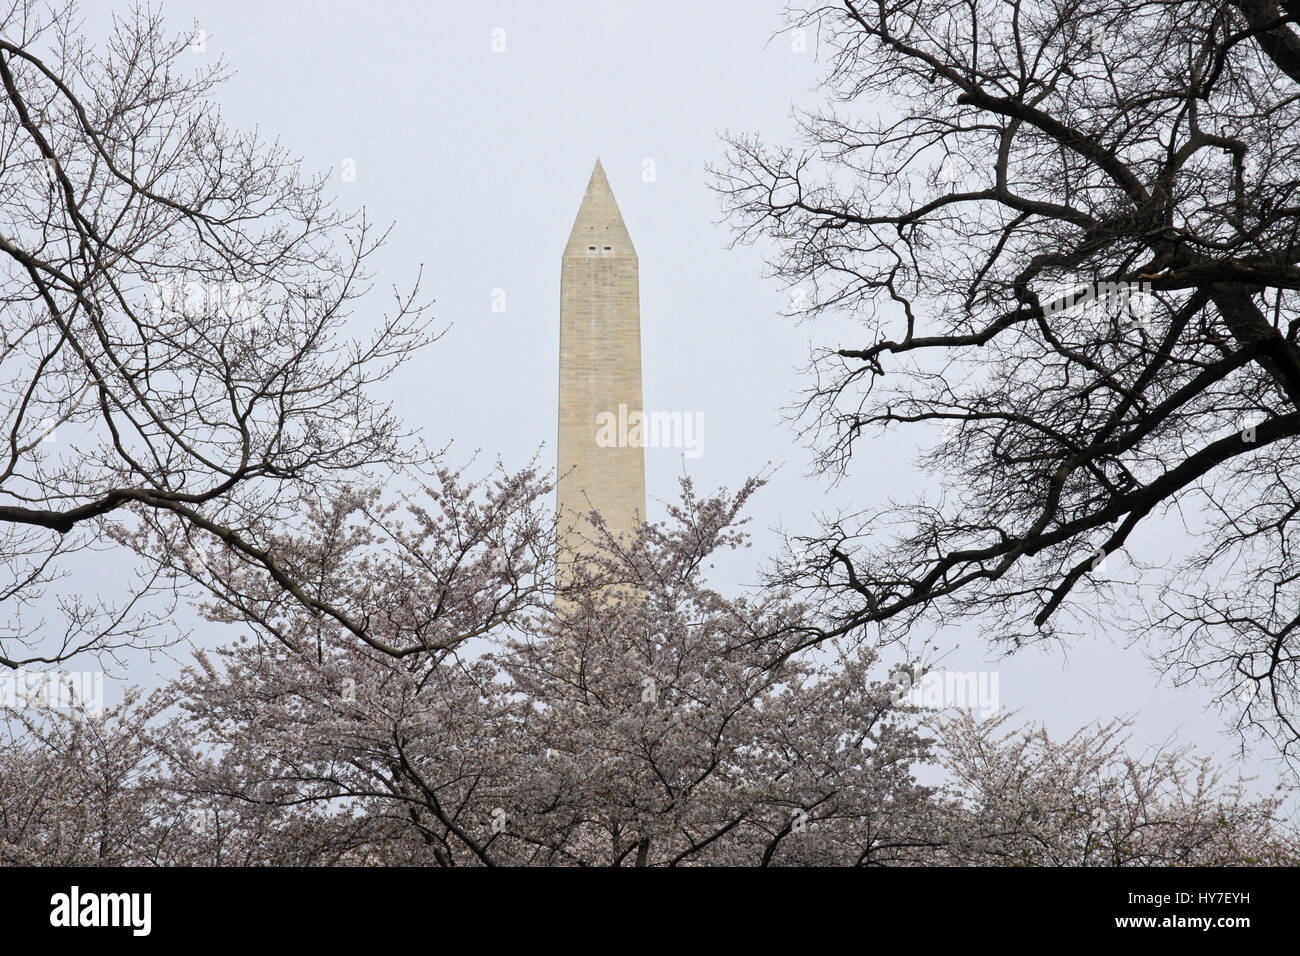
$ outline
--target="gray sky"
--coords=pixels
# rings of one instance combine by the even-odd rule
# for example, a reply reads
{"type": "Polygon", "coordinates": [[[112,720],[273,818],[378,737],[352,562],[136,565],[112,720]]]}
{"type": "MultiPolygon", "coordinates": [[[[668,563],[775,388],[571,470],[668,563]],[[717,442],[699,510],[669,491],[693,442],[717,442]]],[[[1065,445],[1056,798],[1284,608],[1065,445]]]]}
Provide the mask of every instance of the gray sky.
{"type": "MultiPolygon", "coordinates": [[[[768,462],[781,466],[751,508],[756,548],[718,568],[726,581],[751,580],[759,557],[776,547],[775,528],[810,530],[814,513],[850,502],[865,508],[912,495],[923,479],[911,470],[906,437],[862,448],[851,475],[836,488],[808,476],[811,459],[780,412],[807,382],[799,373],[812,342],[833,343],[832,325],[797,326],[779,316],[789,293],[761,277],[761,250],[731,250],[703,166],[721,157],[721,131],[758,130],[775,142],[789,141],[791,103],[811,103],[819,70],[814,47],[796,53],[788,35],[776,36],[781,4],[738,0],[630,2],[287,2],[164,0],[170,28],[180,31],[196,20],[208,36],[206,57],[224,56],[237,75],[218,94],[231,126],[260,129],[303,157],[306,170],[331,171],[338,200],[395,227],[387,250],[376,260],[375,310],[387,305],[387,289],[407,286],[424,264],[424,288],[450,332],[388,386],[398,413],[434,446],[454,438],[453,458],[502,456],[508,466],[521,466],[544,441],[545,464],[554,466],[560,256],[595,158],[601,157],[639,254],[645,401],[650,409],[704,413],[703,456],[685,462],[676,450],[647,450],[647,485],[651,498],[671,498],[684,467],[703,489],[737,485],[768,462]],[[355,161],[356,182],[340,181],[344,160],[355,161]],[[505,290],[505,312],[491,310],[497,289],[505,290]],[[654,163],[654,181],[643,180],[647,161],[654,163]]],[[[1065,735],[1097,717],[1137,714],[1136,744],[1193,743],[1231,763],[1235,744],[1204,689],[1162,687],[1141,654],[1104,633],[1062,652],[1027,651],[1010,661],[990,662],[971,630],[942,630],[950,669],[999,669],[1000,704],[1065,735]]],[[[99,0],[85,12],[87,33],[98,39],[117,0],[99,0]]],[[[140,660],[130,676],[147,683],[159,665],[140,660]]],[[[1246,764],[1266,781],[1273,777],[1260,755],[1246,764]]]]}

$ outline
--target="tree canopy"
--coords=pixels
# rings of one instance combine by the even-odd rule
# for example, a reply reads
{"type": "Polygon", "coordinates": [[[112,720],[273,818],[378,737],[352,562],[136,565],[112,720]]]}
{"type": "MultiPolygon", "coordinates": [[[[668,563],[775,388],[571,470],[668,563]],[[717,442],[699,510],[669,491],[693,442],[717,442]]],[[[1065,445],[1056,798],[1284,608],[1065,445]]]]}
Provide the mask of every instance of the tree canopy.
{"type": "Polygon", "coordinates": [[[817,594],[833,611],[828,636],[878,623],[895,637],[920,623],[971,618],[1002,649],[1078,634],[1101,606],[1104,629],[1125,626],[1180,680],[1203,679],[1287,753],[1296,744],[1296,629],[1300,624],[1293,523],[1300,506],[1294,461],[1300,427],[1300,268],[1300,146],[1296,139],[1300,7],[1292,3],[927,0],[899,4],[848,1],[795,8],[789,24],[816,34],[827,66],[820,105],[799,113],[799,141],[775,146],[753,135],[735,135],[714,180],[738,239],[768,248],[771,273],[797,290],[796,315],[848,317],[856,330],[818,348],[799,413],[823,469],[846,476],[866,440],[885,431],[909,428],[924,448],[916,465],[943,486],[883,511],[851,511],[826,521],[812,559],[786,568],[783,581],[817,594]]]}

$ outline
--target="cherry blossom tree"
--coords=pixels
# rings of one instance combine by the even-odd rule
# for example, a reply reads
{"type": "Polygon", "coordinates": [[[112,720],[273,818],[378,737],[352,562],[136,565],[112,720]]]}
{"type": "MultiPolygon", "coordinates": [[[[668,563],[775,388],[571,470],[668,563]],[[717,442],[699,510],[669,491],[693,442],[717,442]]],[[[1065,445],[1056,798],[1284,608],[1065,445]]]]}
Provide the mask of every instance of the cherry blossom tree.
{"type": "Polygon", "coordinates": [[[147,696],[130,687],[122,703],[99,712],[80,706],[65,710],[7,706],[0,715],[0,863],[25,866],[314,865],[368,862],[355,856],[357,832],[369,822],[356,820],[346,808],[313,807],[287,808],[184,791],[174,769],[193,757],[193,741],[179,736],[182,728],[163,714],[170,700],[160,691],[147,696]]]}
{"type": "MultiPolygon", "coordinates": [[[[259,635],[208,657],[173,688],[189,739],[205,740],[212,751],[177,753],[173,767],[188,790],[280,806],[349,803],[405,847],[420,846],[428,863],[673,865],[692,862],[761,863],[812,861],[833,851],[842,862],[878,862],[905,854],[913,841],[902,823],[926,794],[910,777],[910,763],[925,752],[925,740],[894,719],[893,686],[868,677],[875,656],[860,646],[823,660],[786,655],[800,634],[804,610],[772,595],[729,601],[702,583],[709,554],[745,543],[735,525],[756,481],[733,496],[698,500],[688,483],[666,526],[648,526],[633,543],[613,539],[558,602],[536,601],[505,617],[499,593],[515,593],[522,577],[536,576],[554,541],[552,530],[524,520],[522,538],[469,534],[481,547],[467,557],[464,538],[451,548],[438,523],[426,521],[400,539],[401,572],[366,552],[373,539],[340,520],[350,506],[314,516],[321,533],[282,550],[304,573],[314,557],[322,567],[318,582],[340,606],[364,594],[355,617],[374,622],[375,634],[363,642],[290,603],[282,620],[246,597],[212,605],[213,616],[229,619],[238,606],[259,635]],[[419,653],[391,653],[412,607],[445,609],[447,621],[427,620],[419,653]]],[[[444,517],[465,513],[465,494],[443,489],[444,517]]]]}
{"type": "Polygon", "coordinates": [[[118,805],[111,834],[77,823],[78,846],[112,846],[106,856],[79,850],[89,862],[453,865],[811,865],[1277,863],[1295,861],[1297,842],[1274,798],[1253,798],[1241,786],[1227,787],[1182,751],[1129,759],[1114,726],[1089,729],[1060,744],[1031,728],[1008,732],[1006,716],[983,721],[913,707],[865,643],[807,647],[811,612],[784,594],[765,590],[730,598],[707,586],[709,563],[722,550],[745,546],[743,508],[760,483],[699,499],[688,481],[665,523],[646,526],[634,540],[615,538],[592,516],[604,546],[577,570],[562,600],[527,582],[552,575],[553,530],[538,503],[551,487],[531,474],[471,481],[449,471],[422,496],[435,504],[421,509],[365,491],[310,514],[311,533],[280,547],[301,573],[313,568],[320,594],[375,630],[370,641],[290,600],[252,566],[220,575],[221,587],[239,587],[238,600],[214,599],[208,613],[244,633],[221,651],[205,653],[173,685],[94,720],[42,714],[62,731],[22,735],[1,751],[0,806],[28,823],[6,837],[11,859],[37,859],[61,824],[68,843],[70,805],[118,805]],[[68,785],[88,765],[112,786],[68,785]],[[418,642],[422,649],[393,654],[395,644],[418,642]],[[917,783],[921,771],[940,775],[933,786],[917,783]]]}
{"type": "Polygon", "coordinates": [[[138,692],[130,692],[123,704],[96,715],[81,706],[67,712],[25,705],[21,700],[3,707],[0,718],[0,852],[0,860],[11,865],[110,865],[138,862],[144,854],[141,837],[150,824],[151,806],[158,793],[153,787],[162,756],[148,729],[158,714],[157,701],[142,701],[138,692]]]}
{"type": "Polygon", "coordinates": [[[1122,721],[1082,729],[1063,741],[1052,741],[1041,726],[1007,728],[1014,715],[1007,712],[982,722],[965,713],[941,721],[939,759],[949,781],[943,792],[953,814],[944,825],[946,839],[934,861],[965,865],[1105,866],[1178,866],[1295,865],[1300,856],[1300,835],[1285,815],[1288,804],[1294,805],[1294,790],[1261,797],[1250,794],[1245,780],[1228,783],[1208,758],[1195,759],[1187,746],[1136,756],[1129,754],[1122,721]]]}

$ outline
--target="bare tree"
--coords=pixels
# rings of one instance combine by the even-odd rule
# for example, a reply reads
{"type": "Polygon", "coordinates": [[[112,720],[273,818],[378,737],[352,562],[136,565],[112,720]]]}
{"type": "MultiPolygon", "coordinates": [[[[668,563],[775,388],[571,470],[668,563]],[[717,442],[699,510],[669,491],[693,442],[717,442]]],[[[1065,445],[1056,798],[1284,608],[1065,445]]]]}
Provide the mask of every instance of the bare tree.
{"type": "Polygon", "coordinates": [[[1300,737],[1295,711],[1300,591],[1292,524],[1300,508],[1294,462],[1300,426],[1298,122],[1300,7],[1293,3],[928,0],[904,3],[848,1],[793,12],[792,26],[817,32],[828,63],[825,106],[801,115],[801,145],[781,148],[736,135],[715,180],[739,240],[772,242],[771,271],[794,288],[794,313],[848,316],[858,331],[817,353],[802,419],[824,469],[843,476],[865,437],[907,426],[922,440],[921,469],[944,483],[941,492],[883,514],[845,514],[827,520],[814,560],[783,569],[786,582],[822,593],[835,615],[827,633],[846,633],[875,621],[894,638],[920,621],[976,617],[991,640],[1007,648],[1077,633],[1101,607],[1104,626],[1127,623],[1177,678],[1211,681],[1225,703],[1289,752],[1300,737]],[[1168,566],[1169,549],[1175,560],[1168,574],[1125,572],[1124,560],[1168,566]],[[1131,577],[1126,604],[1117,587],[1131,577]]]}
{"type": "Polygon", "coordinates": [[[291,517],[304,493],[328,497],[348,474],[373,465],[401,465],[415,457],[390,410],[367,397],[367,388],[430,337],[425,311],[411,296],[399,296],[389,316],[365,318],[366,337],[346,334],[351,308],[368,287],[365,263],[383,239],[363,217],[340,214],[326,199],[323,180],[306,179],[284,147],[227,128],[211,96],[226,71],[219,62],[205,67],[194,36],[168,36],[157,13],[138,10],[118,20],[100,49],[78,37],[76,5],[10,0],[0,13],[0,417],[0,549],[5,570],[0,592],[7,614],[0,640],[0,665],[13,667],[168,638],[168,609],[140,599],[168,581],[157,565],[141,565],[139,582],[116,601],[55,587],[81,549],[138,544],[148,528],[233,551],[258,564],[296,598],[311,600],[267,546],[270,533],[291,517]]]}

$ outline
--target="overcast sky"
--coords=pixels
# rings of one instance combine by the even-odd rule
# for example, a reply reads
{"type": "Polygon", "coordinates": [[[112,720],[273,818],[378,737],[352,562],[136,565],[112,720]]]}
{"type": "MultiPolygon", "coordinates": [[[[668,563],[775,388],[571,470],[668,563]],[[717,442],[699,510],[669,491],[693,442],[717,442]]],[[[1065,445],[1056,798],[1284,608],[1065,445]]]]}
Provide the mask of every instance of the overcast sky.
{"type": "MultiPolygon", "coordinates": [[[[375,311],[393,285],[408,286],[420,268],[447,335],[387,386],[399,414],[436,446],[454,439],[453,458],[482,454],[519,467],[539,448],[554,466],[560,256],[594,161],[600,156],[639,254],[645,401],[650,409],[704,414],[703,455],[685,462],[679,450],[647,450],[647,485],[651,499],[672,497],[684,468],[702,488],[737,485],[770,462],[779,467],[752,507],[756,548],[718,570],[730,582],[753,580],[758,560],[780,542],[775,529],[811,530],[815,513],[847,503],[864,509],[909,496],[923,479],[911,469],[908,439],[862,447],[853,473],[837,487],[810,475],[810,456],[781,412],[807,383],[800,373],[812,342],[832,343],[831,325],[796,326],[779,315],[790,294],[762,276],[761,249],[731,249],[704,168],[721,157],[720,132],[757,130],[777,143],[788,139],[792,103],[812,104],[819,67],[813,42],[800,54],[780,30],[780,4],[743,0],[628,2],[286,2],[165,0],[162,9],[176,32],[196,22],[208,36],[202,57],[224,57],[236,74],[218,93],[229,123],[277,139],[302,156],[306,169],[331,173],[338,200],[396,228],[376,267],[375,311]],[[347,160],[354,164],[355,182],[342,181],[347,160]]],[[[971,629],[942,630],[949,668],[999,671],[1000,704],[1065,735],[1097,717],[1137,716],[1137,744],[1193,743],[1231,765],[1236,744],[1204,689],[1163,686],[1141,654],[1105,631],[1064,651],[1027,651],[1007,662],[989,659],[971,629]]],[[[89,37],[101,37],[116,0],[99,0],[84,11],[89,37]]],[[[130,677],[151,684],[161,665],[137,660],[130,677]]],[[[1260,754],[1244,765],[1266,782],[1273,777],[1260,754]]]]}

